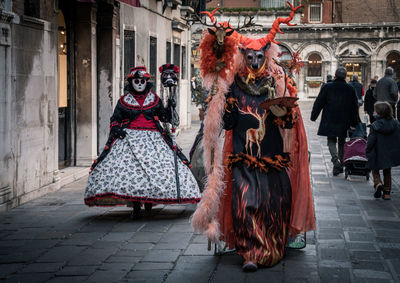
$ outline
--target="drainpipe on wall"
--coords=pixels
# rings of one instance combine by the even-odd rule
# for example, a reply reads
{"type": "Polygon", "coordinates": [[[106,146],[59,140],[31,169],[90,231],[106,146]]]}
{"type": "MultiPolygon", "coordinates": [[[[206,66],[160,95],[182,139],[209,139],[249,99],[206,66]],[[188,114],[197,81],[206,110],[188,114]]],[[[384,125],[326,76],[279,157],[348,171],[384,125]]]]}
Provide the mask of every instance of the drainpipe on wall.
{"type": "Polygon", "coordinates": [[[332,0],[332,23],[335,23],[335,0],[332,0]]]}

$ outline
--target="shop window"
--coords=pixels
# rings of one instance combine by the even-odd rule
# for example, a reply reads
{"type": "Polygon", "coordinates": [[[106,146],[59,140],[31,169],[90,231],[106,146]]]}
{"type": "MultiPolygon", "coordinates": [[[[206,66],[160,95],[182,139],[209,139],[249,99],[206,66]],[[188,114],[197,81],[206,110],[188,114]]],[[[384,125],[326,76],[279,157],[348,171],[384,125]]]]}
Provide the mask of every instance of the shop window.
{"type": "Polygon", "coordinates": [[[322,73],[322,61],[321,56],[315,53],[314,53],[310,55],[308,59],[307,74],[308,77],[320,77],[322,73]]]}
{"type": "Polygon", "coordinates": [[[184,46],[182,46],[182,64],[181,77],[182,79],[186,79],[186,62],[187,64],[186,59],[187,61],[186,47],[184,46]]]}
{"type": "Polygon", "coordinates": [[[129,73],[130,69],[130,68],[135,66],[135,31],[125,30],[124,33],[124,59],[123,57],[124,63],[124,76],[125,76],[129,73]]]}
{"type": "Polygon", "coordinates": [[[312,3],[314,4],[309,4],[309,22],[313,23],[317,23],[321,22],[322,18],[322,4],[320,3],[312,3]]]}
{"type": "Polygon", "coordinates": [[[171,61],[171,42],[167,42],[166,47],[166,63],[170,63],[171,61]]]}
{"type": "Polygon", "coordinates": [[[393,51],[388,54],[387,59],[386,66],[389,67],[389,66],[393,68],[394,69],[394,73],[393,77],[396,81],[396,82],[400,80],[400,54],[397,52],[393,51]]]}
{"type": "Polygon", "coordinates": [[[155,86],[156,86],[157,80],[157,38],[153,37],[150,37],[150,59],[149,70],[150,74],[155,86]]]}

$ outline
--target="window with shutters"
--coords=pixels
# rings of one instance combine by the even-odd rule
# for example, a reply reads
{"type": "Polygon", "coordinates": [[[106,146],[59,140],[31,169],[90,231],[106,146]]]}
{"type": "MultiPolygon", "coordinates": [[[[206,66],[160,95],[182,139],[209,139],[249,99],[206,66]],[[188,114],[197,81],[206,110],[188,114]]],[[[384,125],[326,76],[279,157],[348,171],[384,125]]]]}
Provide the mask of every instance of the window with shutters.
{"type": "Polygon", "coordinates": [[[129,73],[130,69],[130,68],[135,66],[135,32],[130,30],[125,30],[124,33],[124,59],[123,57],[124,63],[124,76],[125,76],[129,73]]]}

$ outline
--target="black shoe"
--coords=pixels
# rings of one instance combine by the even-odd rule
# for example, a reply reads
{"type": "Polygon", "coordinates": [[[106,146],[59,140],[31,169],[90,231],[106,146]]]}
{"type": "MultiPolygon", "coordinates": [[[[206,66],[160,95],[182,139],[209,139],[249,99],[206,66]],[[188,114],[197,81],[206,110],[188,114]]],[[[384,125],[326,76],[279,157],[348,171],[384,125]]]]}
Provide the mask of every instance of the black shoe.
{"type": "Polygon", "coordinates": [[[382,192],[384,188],[382,184],[378,184],[375,188],[374,198],[380,198],[382,196],[382,192]]]}
{"type": "Polygon", "coordinates": [[[242,267],[243,271],[248,272],[256,271],[258,267],[256,266],[258,265],[250,261],[249,262],[245,262],[242,267]]]}
{"type": "Polygon", "coordinates": [[[333,176],[336,176],[343,172],[343,168],[338,167],[334,166],[333,169],[333,176]]]}
{"type": "Polygon", "coordinates": [[[146,203],[144,204],[145,210],[145,212],[148,214],[150,214],[152,209],[153,204],[151,203],[146,203]]]}
{"type": "Polygon", "coordinates": [[[141,203],[139,202],[133,202],[133,210],[131,214],[131,218],[134,219],[138,218],[140,217],[141,203]]]}

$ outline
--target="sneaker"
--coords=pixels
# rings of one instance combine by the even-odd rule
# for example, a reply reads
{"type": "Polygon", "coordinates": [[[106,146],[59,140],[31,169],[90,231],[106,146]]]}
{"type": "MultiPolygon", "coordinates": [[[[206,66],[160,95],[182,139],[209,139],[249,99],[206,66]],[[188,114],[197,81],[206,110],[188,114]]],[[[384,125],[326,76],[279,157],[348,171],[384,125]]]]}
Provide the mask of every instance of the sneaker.
{"type": "Polygon", "coordinates": [[[302,249],[306,247],[306,241],[305,234],[298,234],[293,238],[289,237],[287,246],[288,248],[297,249],[302,249]]]}
{"type": "Polygon", "coordinates": [[[382,194],[383,189],[383,185],[380,183],[376,185],[375,188],[374,198],[380,198],[382,194]]]}
{"type": "Polygon", "coordinates": [[[382,199],[386,200],[390,200],[391,198],[390,194],[390,190],[386,191],[383,191],[382,199]]]}
{"type": "Polygon", "coordinates": [[[256,264],[251,261],[247,261],[249,262],[245,262],[242,267],[243,271],[248,272],[256,271],[258,267],[257,268],[257,264],[256,264]]]}

